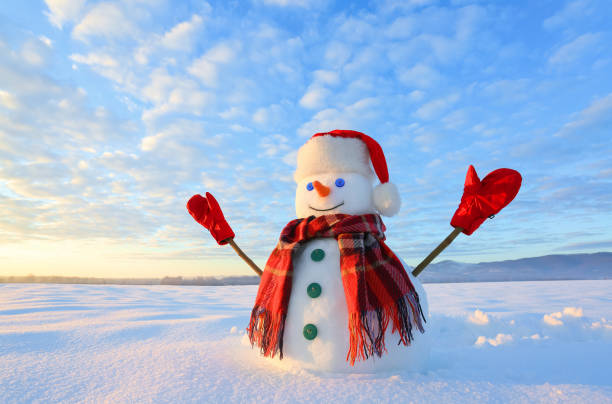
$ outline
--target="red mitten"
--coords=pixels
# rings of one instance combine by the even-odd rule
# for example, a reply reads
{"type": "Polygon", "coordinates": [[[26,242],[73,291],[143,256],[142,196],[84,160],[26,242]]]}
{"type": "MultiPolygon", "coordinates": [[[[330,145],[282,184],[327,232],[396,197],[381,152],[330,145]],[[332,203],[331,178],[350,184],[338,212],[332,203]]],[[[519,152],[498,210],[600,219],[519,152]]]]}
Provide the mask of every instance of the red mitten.
{"type": "Polygon", "coordinates": [[[201,225],[208,229],[219,245],[227,244],[235,235],[225,218],[217,201],[208,191],[205,198],[198,194],[191,197],[187,204],[187,209],[193,218],[201,225]]]}
{"type": "Polygon", "coordinates": [[[452,227],[461,227],[465,235],[470,235],[489,217],[496,214],[513,200],[520,188],[522,180],[521,176],[517,171],[505,168],[495,170],[489,174],[481,181],[472,165],[470,165],[468,171],[465,182],[464,191],[460,204],[451,221],[452,227]]]}

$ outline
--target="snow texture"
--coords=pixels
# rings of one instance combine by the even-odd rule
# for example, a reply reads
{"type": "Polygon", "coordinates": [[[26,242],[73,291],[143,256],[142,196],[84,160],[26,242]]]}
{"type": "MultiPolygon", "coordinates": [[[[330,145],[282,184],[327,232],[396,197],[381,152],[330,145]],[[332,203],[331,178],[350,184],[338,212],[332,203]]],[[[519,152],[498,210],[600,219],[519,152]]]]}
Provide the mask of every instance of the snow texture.
{"type": "Polygon", "coordinates": [[[231,403],[280,402],[329,402],[350,403],[373,402],[421,403],[444,402],[531,402],[612,403],[612,303],[611,299],[612,281],[551,281],[494,283],[426,284],[430,314],[427,330],[432,342],[430,359],[425,370],[420,372],[399,371],[371,374],[341,374],[302,369],[288,362],[264,359],[242,342],[257,286],[215,287],[70,285],[13,284],[0,286],[0,396],[3,403],[40,402],[216,402],[231,403]]]}

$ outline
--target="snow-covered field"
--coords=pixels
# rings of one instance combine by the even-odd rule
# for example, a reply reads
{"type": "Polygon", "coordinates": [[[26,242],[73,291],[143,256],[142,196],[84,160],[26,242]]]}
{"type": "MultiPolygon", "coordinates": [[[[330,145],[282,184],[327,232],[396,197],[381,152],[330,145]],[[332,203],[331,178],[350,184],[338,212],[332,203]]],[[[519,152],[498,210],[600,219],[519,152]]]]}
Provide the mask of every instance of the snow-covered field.
{"type": "Polygon", "coordinates": [[[470,283],[462,284],[426,284],[431,314],[428,325],[433,341],[430,363],[425,373],[400,372],[352,375],[330,374],[301,370],[286,363],[261,359],[244,342],[244,332],[257,286],[198,287],[11,284],[0,286],[0,401],[4,403],[23,402],[224,402],[302,402],[309,403],[348,402],[440,403],[455,402],[584,402],[590,404],[612,402],[612,281],[553,281],[547,282],[470,283]]]}

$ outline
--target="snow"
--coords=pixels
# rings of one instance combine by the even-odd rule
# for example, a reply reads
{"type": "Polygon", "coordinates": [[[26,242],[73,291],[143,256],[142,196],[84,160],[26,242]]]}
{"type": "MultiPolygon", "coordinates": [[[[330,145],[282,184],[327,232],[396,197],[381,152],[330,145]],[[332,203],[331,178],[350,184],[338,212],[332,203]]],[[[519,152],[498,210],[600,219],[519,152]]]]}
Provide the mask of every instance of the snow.
{"type": "Polygon", "coordinates": [[[270,402],[542,402],[601,403],[612,402],[612,299],[612,281],[551,281],[492,283],[426,284],[430,314],[427,331],[432,341],[430,360],[424,372],[396,371],[372,374],[335,374],[303,369],[287,362],[264,359],[244,343],[244,334],[257,286],[216,287],[0,284],[0,396],[3,402],[270,402]]]}

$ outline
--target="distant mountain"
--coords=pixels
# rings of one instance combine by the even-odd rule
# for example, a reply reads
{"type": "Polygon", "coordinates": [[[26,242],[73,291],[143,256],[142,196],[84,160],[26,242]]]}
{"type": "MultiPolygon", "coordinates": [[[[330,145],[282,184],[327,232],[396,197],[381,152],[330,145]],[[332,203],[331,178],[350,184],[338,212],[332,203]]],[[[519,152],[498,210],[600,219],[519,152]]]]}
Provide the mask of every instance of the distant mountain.
{"type": "Polygon", "coordinates": [[[460,282],[488,282],[511,281],[558,280],[585,280],[612,279],[612,251],[588,254],[550,255],[538,257],[494,262],[486,262],[474,264],[463,263],[447,260],[431,264],[419,275],[419,279],[425,283],[460,282]]]}

